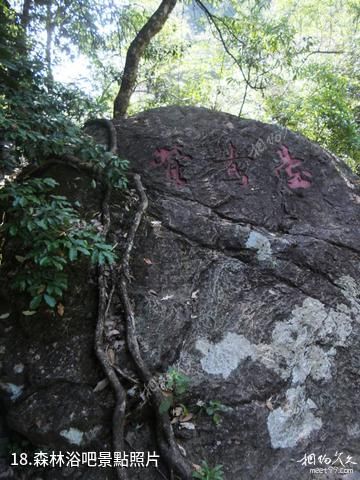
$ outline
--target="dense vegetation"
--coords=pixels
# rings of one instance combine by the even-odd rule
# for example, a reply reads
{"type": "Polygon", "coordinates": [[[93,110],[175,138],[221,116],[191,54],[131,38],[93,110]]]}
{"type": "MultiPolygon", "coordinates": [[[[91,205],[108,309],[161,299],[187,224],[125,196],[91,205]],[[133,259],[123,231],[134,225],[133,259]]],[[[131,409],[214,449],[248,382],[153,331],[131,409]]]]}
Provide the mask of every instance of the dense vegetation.
{"type": "Polygon", "coordinates": [[[67,287],[67,276],[64,270],[67,264],[75,261],[82,256],[89,257],[95,263],[113,262],[114,258],[111,245],[107,244],[95,225],[82,220],[79,210],[80,205],[73,205],[63,196],[53,194],[57,183],[51,178],[26,179],[18,182],[13,179],[14,172],[19,171],[25,166],[39,167],[50,160],[60,159],[70,155],[101,170],[105,179],[118,189],[126,185],[124,174],[127,162],[118,158],[94,143],[80,128],[85,117],[101,113],[92,101],[75,88],[65,88],[50,77],[41,56],[30,54],[31,42],[18,22],[15,12],[6,5],[1,4],[1,49],[2,61],[0,73],[2,86],[0,101],[0,130],[2,138],[2,173],[9,175],[0,193],[4,214],[1,229],[4,244],[14,241],[21,242],[21,250],[25,254],[17,256],[18,264],[11,285],[15,290],[30,294],[30,312],[39,307],[42,302],[54,309],[67,287]]]}
{"type": "MultiPolygon", "coordinates": [[[[124,174],[127,163],[94,144],[80,129],[86,118],[111,114],[129,46],[158,4],[151,0],[136,4],[108,1],[26,0],[22,3],[1,0],[0,41],[0,101],[1,173],[8,177],[1,194],[5,214],[2,226],[3,238],[18,238],[28,250],[15,277],[14,287],[31,294],[31,308],[37,308],[42,301],[53,308],[66,287],[65,264],[85,255],[100,263],[114,260],[111,248],[91,224],[83,225],[76,205],[71,205],[65,198],[51,193],[55,183],[50,179],[14,183],[14,172],[28,165],[39,166],[50,160],[70,155],[97,167],[110,185],[121,188],[127,184],[124,174]],[[63,71],[69,69],[71,61],[78,79],[75,84],[63,71]],[[79,62],[85,69],[85,77],[76,66],[79,62]]],[[[275,4],[268,0],[225,1],[180,1],[159,33],[141,52],[141,60],[128,113],[167,104],[198,105],[281,124],[306,135],[346,160],[356,170],[360,165],[359,108],[358,97],[360,77],[356,48],[359,37],[360,10],[356,2],[331,0],[325,2],[284,0],[275,4]]]]}
{"type": "MultiPolygon", "coordinates": [[[[130,251],[145,208],[134,216],[137,227],[131,229],[123,260],[108,240],[103,211],[97,218],[86,218],[86,206],[65,197],[54,179],[43,174],[49,164],[70,164],[93,174],[88,186],[97,190],[100,184],[104,198],[114,189],[126,189],[128,162],[95,143],[83,130],[83,123],[90,118],[119,116],[169,104],[202,106],[268,122],[274,122],[302,133],[344,159],[354,171],[360,172],[359,94],[360,76],[358,56],[360,9],[356,0],[278,0],[149,0],[127,3],[122,0],[0,0],[0,265],[4,273],[3,282],[9,281],[24,316],[33,316],[38,310],[55,318],[64,314],[64,295],[68,287],[69,268],[75,261],[98,265],[99,309],[96,333],[97,355],[121,405],[126,395],[102,349],[103,324],[107,313],[105,273],[110,273],[103,266],[116,263],[125,311],[132,322],[134,317],[127,291],[130,251]],[[124,100],[118,109],[117,99],[124,100]]],[[[187,387],[188,379],[175,370],[169,370],[163,380],[167,397],[156,387],[154,405],[165,419],[187,387]]],[[[224,477],[222,465],[211,466],[204,460],[193,473],[194,478],[220,480],[224,477]]],[[[197,405],[218,425],[225,407],[217,400],[197,405]]],[[[127,344],[135,363],[142,364],[140,353],[131,351],[131,345],[136,345],[135,326],[129,325],[127,344]]],[[[143,193],[141,181],[135,179],[139,196],[143,193]]],[[[114,428],[123,429],[123,414],[114,428]]],[[[186,406],[180,413],[186,417],[186,406]]],[[[122,441],[122,431],[116,435],[122,441]]]]}

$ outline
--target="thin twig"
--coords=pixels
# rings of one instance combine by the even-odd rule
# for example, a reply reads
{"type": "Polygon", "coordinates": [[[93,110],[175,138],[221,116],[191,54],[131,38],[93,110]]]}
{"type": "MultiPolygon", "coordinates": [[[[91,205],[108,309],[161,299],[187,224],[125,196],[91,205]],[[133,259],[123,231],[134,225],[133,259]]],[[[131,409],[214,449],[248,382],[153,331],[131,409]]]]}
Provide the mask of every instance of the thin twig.
{"type": "MultiPolygon", "coordinates": [[[[261,88],[251,83],[250,78],[245,74],[243,66],[236,56],[233,54],[228,46],[223,34],[217,22],[220,21],[233,36],[233,34],[224,21],[215,15],[211,13],[207,7],[203,3],[201,0],[194,0],[199,7],[205,14],[209,24],[214,26],[219,36],[221,42],[225,51],[238,67],[240,71],[244,81],[245,81],[246,85],[255,90],[261,90],[261,88]]],[[[236,37],[235,37],[238,42],[239,40],[243,45],[245,47],[244,43],[242,42],[236,37]]]]}
{"type": "Polygon", "coordinates": [[[239,112],[238,116],[241,117],[244,105],[246,100],[248,88],[248,84],[246,81],[245,86],[245,88],[243,97],[241,106],[239,112]]]}

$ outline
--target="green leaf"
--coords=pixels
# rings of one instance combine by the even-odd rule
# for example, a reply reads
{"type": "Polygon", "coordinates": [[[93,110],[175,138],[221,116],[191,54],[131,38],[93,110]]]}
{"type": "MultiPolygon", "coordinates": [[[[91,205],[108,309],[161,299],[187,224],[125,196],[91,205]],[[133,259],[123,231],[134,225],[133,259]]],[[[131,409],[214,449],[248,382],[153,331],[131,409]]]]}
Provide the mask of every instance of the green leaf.
{"type": "Polygon", "coordinates": [[[49,257],[45,256],[46,257],[42,257],[38,263],[40,266],[44,266],[49,265],[50,261],[49,257]]]}
{"type": "Polygon", "coordinates": [[[78,251],[79,251],[85,255],[88,256],[90,256],[90,251],[88,249],[80,247],[78,247],[78,251]]]}
{"type": "Polygon", "coordinates": [[[201,473],[196,471],[192,473],[192,477],[196,479],[203,480],[204,480],[204,475],[201,473]]]}
{"type": "Polygon", "coordinates": [[[52,309],[56,304],[56,299],[53,297],[47,294],[44,294],[44,299],[48,306],[50,306],[52,309]]]}
{"type": "Polygon", "coordinates": [[[78,256],[78,252],[76,248],[70,248],[69,253],[69,257],[70,261],[72,261],[76,260],[77,256],[78,256]]]}
{"type": "Polygon", "coordinates": [[[171,396],[167,396],[169,397],[164,397],[164,398],[160,405],[159,409],[159,413],[161,414],[165,414],[169,410],[173,403],[173,397],[171,396]]]}
{"type": "Polygon", "coordinates": [[[220,423],[221,419],[220,415],[216,413],[213,416],[213,420],[216,426],[220,423]]]}
{"type": "Polygon", "coordinates": [[[31,310],[36,310],[39,306],[42,300],[42,295],[36,295],[31,301],[29,306],[31,310]]]}

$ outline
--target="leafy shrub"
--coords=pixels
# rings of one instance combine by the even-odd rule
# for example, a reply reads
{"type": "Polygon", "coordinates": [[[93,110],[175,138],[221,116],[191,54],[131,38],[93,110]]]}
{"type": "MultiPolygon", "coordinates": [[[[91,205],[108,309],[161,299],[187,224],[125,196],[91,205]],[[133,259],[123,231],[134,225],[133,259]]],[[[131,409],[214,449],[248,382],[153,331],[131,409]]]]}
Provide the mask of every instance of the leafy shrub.
{"type": "Polygon", "coordinates": [[[182,395],[188,390],[190,382],[189,378],[178,370],[174,368],[170,368],[166,374],[165,379],[164,387],[167,392],[167,394],[164,399],[160,406],[160,413],[164,413],[168,411],[170,407],[174,404],[176,398],[178,398],[182,395]]]}
{"type": "Polygon", "coordinates": [[[75,261],[81,256],[90,258],[92,262],[100,264],[111,263],[116,259],[112,246],[108,244],[94,226],[80,219],[79,213],[65,197],[52,194],[53,189],[58,183],[51,178],[27,180],[21,184],[9,183],[0,192],[0,201],[10,205],[6,210],[7,221],[3,223],[0,232],[7,238],[15,238],[21,242],[21,248],[25,250],[24,256],[17,256],[20,267],[15,276],[12,287],[21,292],[25,292],[31,295],[30,309],[37,309],[42,302],[53,308],[62,296],[68,285],[67,274],[63,271],[67,265],[75,261]]]}
{"type": "Polygon", "coordinates": [[[222,413],[226,411],[226,407],[220,402],[216,400],[210,400],[207,404],[201,405],[200,408],[205,410],[206,414],[212,418],[213,422],[217,425],[219,424],[221,420],[220,413],[222,413]]]}
{"type": "Polygon", "coordinates": [[[223,469],[222,465],[217,465],[213,468],[208,465],[206,461],[203,461],[201,467],[196,471],[192,473],[193,478],[195,478],[201,480],[223,480],[223,476],[224,474],[222,469],[223,469]]]}
{"type": "Polygon", "coordinates": [[[174,368],[170,368],[166,375],[166,387],[173,392],[175,396],[179,396],[185,393],[188,389],[190,382],[190,378],[185,375],[178,370],[174,368]]]}

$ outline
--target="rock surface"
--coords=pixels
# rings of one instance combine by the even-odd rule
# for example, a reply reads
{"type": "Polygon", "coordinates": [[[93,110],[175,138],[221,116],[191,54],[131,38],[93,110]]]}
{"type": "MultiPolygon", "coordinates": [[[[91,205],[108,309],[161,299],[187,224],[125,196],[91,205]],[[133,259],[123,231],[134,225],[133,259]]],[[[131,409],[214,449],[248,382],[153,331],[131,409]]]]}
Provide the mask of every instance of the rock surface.
{"type": "MultiPolygon", "coordinates": [[[[313,478],[310,468],[328,469],[315,475],[317,479],[357,478],[360,462],[360,282],[360,194],[357,180],[340,161],[306,139],[285,129],[198,108],[171,107],[153,110],[115,123],[119,154],[130,161],[132,171],[140,173],[149,199],[149,208],[138,233],[131,266],[133,278],[130,293],[134,301],[139,342],[144,359],[156,376],[175,366],[192,380],[183,402],[192,410],[198,402],[220,401],[224,407],[218,425],[204,412],[191,419],[195,429],[174,425],[178,441],[194,464],[206,459],[211,465],[223,464],[225,480],[303,480],[313,478]]],[[[15,312],[1,322],[0,356],[2,397],[8,426],[38,447],[46,446],[54,450],[110,450],[112,390],[93,391],[104,376],[93,354],[93,337],[96,320],[96,288],[93,271],[84,268],[73,274],[73,287],[66,297],[64,318],[45,318],[45,314],[24,318],[15,306],[20,300],[1,300],[1,312],[15,312]]],[[[152,411],[147,407],[139,408],[139,390],[129,384],[129,419],[126,432],[129,450],[152,451],[157,449],[152,432],[152,411]]],[[[113,354],[121,368],[135,377],[131,361],[124,350],[121,302],[115,298],[106,329],[113,354]]],[[[124,207],[125,199],[116,197],[112,203],[113,239],[121,243],[135,205],[131,198],[129,213],[124,207]]],[[[42,478],[114,478],[111,469],[60,469],[44,470],[42,478]]],[[[101,194],[82,179],[81,196],[94,199],[87,205],[89,217],[99,210],[101,194]]],[[[46,174],[66,183],[67,194],[75,200],[79,194],[79,185],[68,186],[73,174],[49,169],[46,174]]],[[[144,470],[133,468],[128,470],[130,478],[161,478],[155,468],[144,470]]]]}

